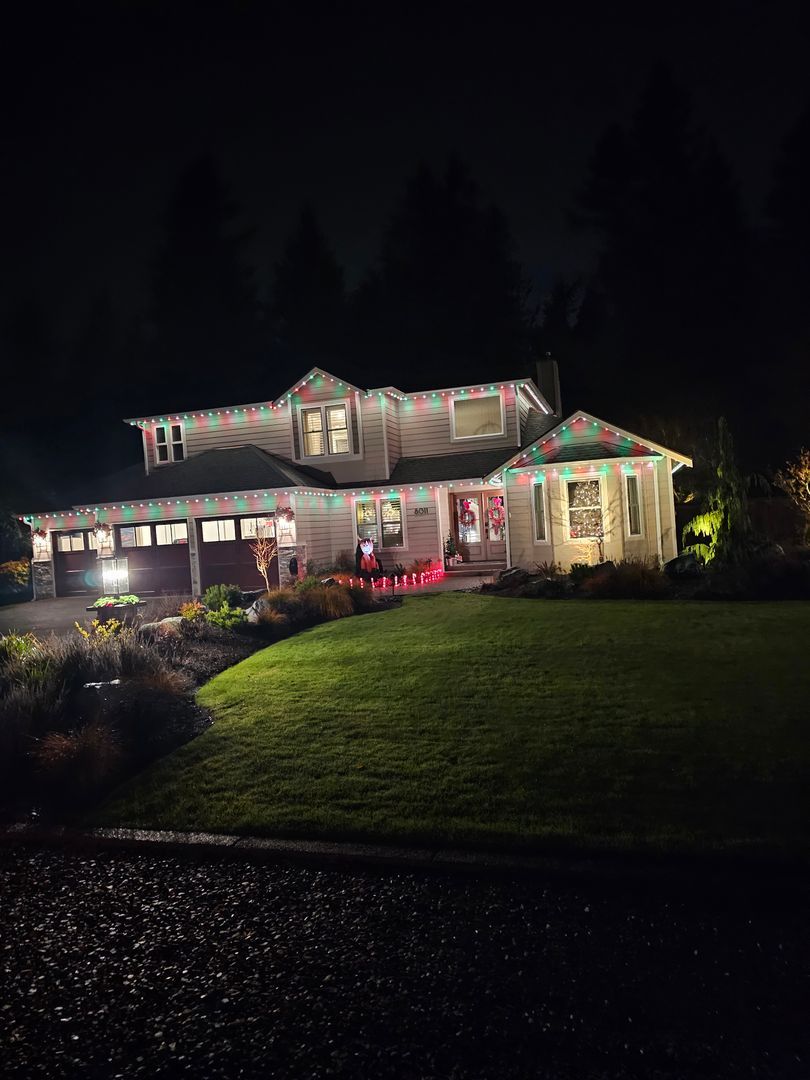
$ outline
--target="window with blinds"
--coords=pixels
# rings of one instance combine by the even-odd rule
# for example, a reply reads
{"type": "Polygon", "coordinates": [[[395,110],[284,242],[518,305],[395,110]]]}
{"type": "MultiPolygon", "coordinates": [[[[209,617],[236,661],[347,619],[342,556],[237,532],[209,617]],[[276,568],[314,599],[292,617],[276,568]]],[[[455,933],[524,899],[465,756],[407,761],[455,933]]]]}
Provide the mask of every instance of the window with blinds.
{"type": "Polygon", "coordinates": [[[453,435],[454,439],[477,438],[504,435],[504,418],[500,393],[472,398],[451,398],[453,435]]]}

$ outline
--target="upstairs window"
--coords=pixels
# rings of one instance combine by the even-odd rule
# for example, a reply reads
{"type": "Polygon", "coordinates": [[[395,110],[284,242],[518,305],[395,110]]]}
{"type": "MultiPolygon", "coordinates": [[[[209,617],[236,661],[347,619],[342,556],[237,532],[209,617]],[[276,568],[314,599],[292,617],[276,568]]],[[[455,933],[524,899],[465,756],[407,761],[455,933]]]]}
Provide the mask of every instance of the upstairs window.
{"type": "Polygon", "coordinates": [[[468,439],[501,436],[505,433],[505,420],[501,395],[497,393],[478,397],[463,398],[457,397],[451,398],[451,414],[452,434],[454,439],[468,439]]]}
{"type": "Polygon", "coordinates": [[[330,405],[302,408],[300,412],[302,437],[302,456],[307,457],[344,455],[351,452],[349,436],[348,408],[346,402],[336,405],[330,405]]]}
{"type": "Polygon", "coordinates": [[[184,429],[182,423],[166,423],[154,425],[155,460],[157,464],[162,464],[182,461],[186,456],[185,452],[184,429]]]}

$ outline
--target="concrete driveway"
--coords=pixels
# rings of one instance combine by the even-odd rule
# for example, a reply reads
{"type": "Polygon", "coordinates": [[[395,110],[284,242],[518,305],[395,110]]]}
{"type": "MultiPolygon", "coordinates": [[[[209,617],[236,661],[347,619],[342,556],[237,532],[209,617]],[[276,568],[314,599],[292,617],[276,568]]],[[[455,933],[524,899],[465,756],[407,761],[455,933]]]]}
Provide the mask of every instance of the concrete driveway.
{"type": "MultiPolygon", "coordinates": [[[[51,633],[62,634],[72,632],[76,621],[85,626],[94,616],[85,609],[94,600],[94,596],[33,601],[0,607],[0,635],[11,631],[26,632],[30,631],[40,635],[51,633]]],[[[146,621],[177,612],[173,606],[180,598],[162,597],[148,598],[148,606],[142,610],[141,620],[146,621]]]]}
{"type": "Polygon", "coordinates": [[[60,634],[72,631],[76,620],[83,624],[91,616],[85,609],[94,597],[72,597],[58,599],[33,601],[0,607],[0,634],[11,631],[24,632],[31,631],[40,635],[52,632],[60,634]]]}

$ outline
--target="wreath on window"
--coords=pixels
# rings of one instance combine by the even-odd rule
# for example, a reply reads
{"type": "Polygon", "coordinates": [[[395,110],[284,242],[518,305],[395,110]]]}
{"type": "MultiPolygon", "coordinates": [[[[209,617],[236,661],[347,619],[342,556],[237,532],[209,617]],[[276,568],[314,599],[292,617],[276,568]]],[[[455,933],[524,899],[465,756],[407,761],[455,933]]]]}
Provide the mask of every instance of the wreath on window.
{"type": "Polygon", "coordinates": [[[494,496],[491,501],[489,512],[490,523],[493,531],[496,536],[502,531],[505,521],[505,516],[502,497],[498,496],[494,496]]]}
{"type": "Polygon", "coordinates": [[[463,499],[460,504],[461,508],[460,517],[460,524],[464,527],[468,528],[474,525],[475,521],[475,514],[473,510],[471,501],[467,499],[463,499]]]}
{"type": "Polygon", "coordinates": [[[276,516],[283,521],[290,522],[294,520],[295,515],[291,507],[287,506],[288,507],[279,507],[276,511],[276,516]]]}

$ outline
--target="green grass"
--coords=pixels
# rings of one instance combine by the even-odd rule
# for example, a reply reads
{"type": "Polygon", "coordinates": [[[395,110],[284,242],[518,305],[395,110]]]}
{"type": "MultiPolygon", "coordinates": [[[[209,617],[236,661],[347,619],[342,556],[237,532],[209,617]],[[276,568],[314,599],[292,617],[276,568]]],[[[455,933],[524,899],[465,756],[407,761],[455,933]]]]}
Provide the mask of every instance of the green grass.
{"type": "Polygon", "coordinates": [[[204,686],[198,699],[218,717],[214,727],[117,792],[95,819],[101,823],[277,835],[449,843],[476,846],[563,846],[704,851],[752,846],[806,854],[809,816],[803,785],[810,763],[808,731],[810,604],[557,602],[448,594],[407,599],[401,609],[326,624],[254,655],[204,686]]]}

